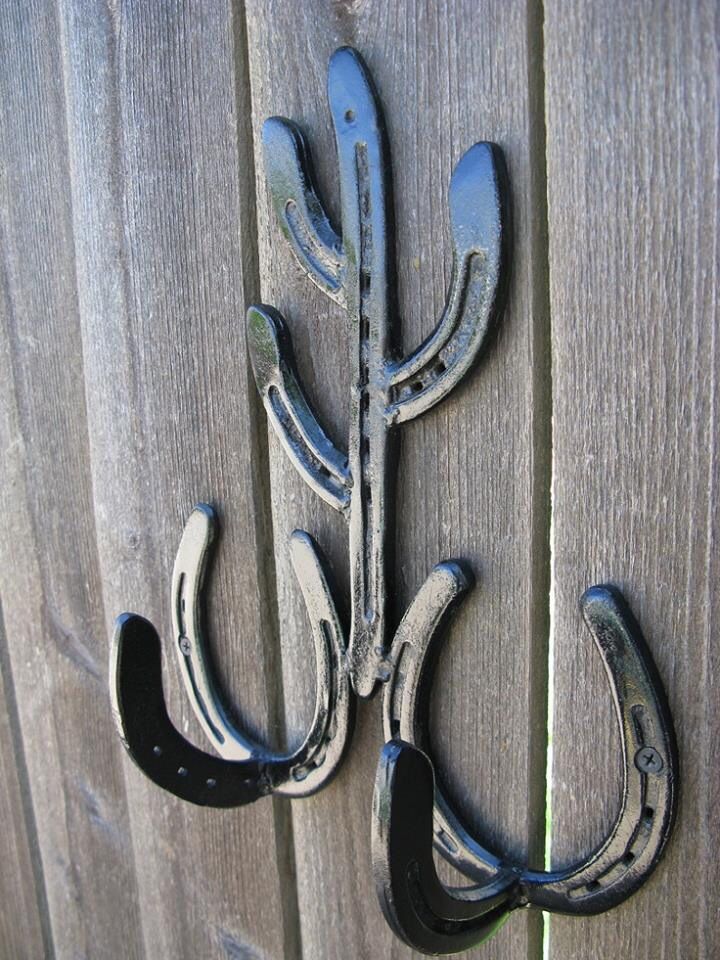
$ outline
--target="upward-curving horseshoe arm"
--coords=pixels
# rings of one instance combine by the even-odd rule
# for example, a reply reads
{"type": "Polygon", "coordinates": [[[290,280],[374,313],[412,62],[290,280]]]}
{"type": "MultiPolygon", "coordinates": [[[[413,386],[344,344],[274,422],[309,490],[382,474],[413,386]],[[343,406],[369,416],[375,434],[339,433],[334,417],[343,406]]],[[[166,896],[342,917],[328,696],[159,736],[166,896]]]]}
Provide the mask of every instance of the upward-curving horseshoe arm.
{"type": "Polygon", "coordinates": [[[254,306],[249,308],[247,316],[248,346],[256,382],[270,423],[295,469],[318,495],[338,511],[345,512],[349,510],[352,482],[347,455],[337,449],[325,432],[308,402],[298,379],[290,335],[280,313],[271,307],[254,306]]]}
{"type": "Polygon", "coordinates": [[[264,122],[262,133],[266,177],[270,187],[272,202],[281,227],[299,263],[316,285],[341,306],[346,305],[345,278],[347,260],[342,241],[332,227],[316,191],[310,151],[302,132],[295,123],[282,117],[271,117],[264,122]]]}
{"type": "Polygon", "coordinates": [[[481,141],[468,149],[456,166],[450,184],[449,198],[453,252],[452,275],[445,308],[439,323],[423,344],[406,358],[389,364],[387,370],[389,399],[387,416],[392,423],[401,423],[423,414],[450,393],[478,359],[502,305],[508,279],[507,260],[509,221],[507,176],[502,152],[496,144],[481,141]]]}

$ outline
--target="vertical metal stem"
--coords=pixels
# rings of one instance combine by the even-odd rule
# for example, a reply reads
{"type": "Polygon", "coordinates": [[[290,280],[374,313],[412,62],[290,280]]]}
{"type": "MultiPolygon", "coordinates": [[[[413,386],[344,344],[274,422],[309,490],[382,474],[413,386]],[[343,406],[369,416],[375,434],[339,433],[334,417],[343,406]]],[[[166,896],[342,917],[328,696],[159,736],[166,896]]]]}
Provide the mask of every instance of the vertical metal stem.
{"type": "Polygon", "coordinates": [[[349,656],[355,692],[363,698],[372,695],[387,647],[385,567],[388,541],[393,537],[389,529],[390,511],[386,510],[389,475],[385,375],[391,314],[391,210],[386,139],[377,97],[370,78],[357,53],[342,47],[332,58],[329,69],[328,94],[336,132],[340,177],[343,241],[347,259],[345,284],[347,312],[354,329],[351,338],[351,414],[348,456],[353,482],[350,511],[351,599],[352,605],[349,656]]]}

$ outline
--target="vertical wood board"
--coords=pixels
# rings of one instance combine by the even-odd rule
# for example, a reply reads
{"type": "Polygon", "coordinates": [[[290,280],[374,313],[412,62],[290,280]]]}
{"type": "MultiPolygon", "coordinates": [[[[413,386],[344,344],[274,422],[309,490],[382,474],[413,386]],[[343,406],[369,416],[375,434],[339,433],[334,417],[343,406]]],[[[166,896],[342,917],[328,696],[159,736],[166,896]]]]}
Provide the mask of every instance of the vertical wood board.
{"type": "MultiPolygon", "coordinates": [[[[244,69],[244,34],[240,12],[223,3],[199,11],[194,5],[129,4],[86,23],[82,3],[65,9],[79,295],[85,359],[95,505],[108,632],[114,616],[128,608],[148,616],[158,628],[170,660],[165,688],[177,725],[200,745],[204,743],[181,690],[171,645],[170,582],[175,550],[187,515],[197,500],[213,501],[221,515],[223,534],[210,576],[207,606],[209,633],[229,698],[252,732],[276,737],[269,704],[275,640],[272,585],[266,578],[262,446],[258,449],[254,401],[249,393],[242,318],[244,301],[256,280],[250,152],[246,137],[248,105],[244,69]]],[[[289,880],[280,875],[286,831],[270,800],[236,812],[190,807],[160,791],[125,761],[147,956],[293,956],[296,936],[282,915],[295,898],[289,880]]]]}
{"type": "Polygon", "coordinates": [[[39,957],[51,955],[52,945],[48,910],[35,824],[17,708],[14,695],[4,624],[0,623],[0,666],[2,670],[2,682],[0,686],[0,822],[3,826],[0,836],[0,897],[3,903],[15,905],[13,910],[0,913],[0,955],[6,957],[39,957]]]}
{"type": "Polygon", "coordinates": [[[591,583],[612,581],[623,589],[641,624],[666,687],[676,723],[681,759],[681,807],[675,836],[656,874],[632,900],[605,916],[588,919],[552,918],[551,957],[566,960],[615,955],[654,959],[716,956],[720,941],[720,917],[713,892],[717,886],[718,706],[714,685],[720,654],[718,639],[717,379],[718,95],[717,12],[715,3],[561,3],[546,2],[546,78],[551,300],[553,324],[553,515],[555,659],[555,697],[552,826],[554,863],[566,863],[593,847],[610,827],[617,811],[619,746],[605,677],[577,613],[577,597],[591,583]]]}
{"type": "Polygon", "coordinates": [[[0,145],[3,173],[0,185],[0,228],[2,232],[2,482],[0,486],[4,521],[0,538],[0,581],[8,654],[29,787],[47,899],[53,949],[58,957],[112,957],[121,942],[131,957],[139,954],[141,940],[134,865],[120,755],[109,721],[101,582],[95,539],[80,335],[78,320],[62,65],[56,11],[51,4],[4,7],[0,16],[1,61],[15,66],[0,72],[0,145]]]}

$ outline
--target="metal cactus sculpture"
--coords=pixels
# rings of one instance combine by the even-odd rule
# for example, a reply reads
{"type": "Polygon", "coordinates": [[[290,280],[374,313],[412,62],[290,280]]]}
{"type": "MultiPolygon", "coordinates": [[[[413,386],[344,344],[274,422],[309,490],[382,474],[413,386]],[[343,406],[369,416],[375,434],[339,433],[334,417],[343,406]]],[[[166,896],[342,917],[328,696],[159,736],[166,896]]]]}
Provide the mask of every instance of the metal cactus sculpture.
{"type": "Polygon", "coordinates": [[[396,426],[422,414],[449,394],[476,360],[498,308],[503,261],[503,161],[497,146],[480,142],[467,151],[454,170],[449,195],[454,264],[446,308],[434,332],[411,355],[399,360],[393,348],[397,319],[388,147],[378,99],[370,76],[358,53],[346,47],[335,52],[329,64],[328,95],[337,144],[342,230],[339,236],[330,224],[314,187],[309,151],[301,131],[290,120],[274,117],[264,123],[263,138],[266,172],[277,217],[297,259],[316,285],[346,311],[351,358],[350,431],[347,456],[333,445],[310,408],[296,374],[290,338],[281,315],[269,306],[255,306],[248,311],[248,339],[255,377],[271,423],[293,464],[315,492],[349,519],[351,619],[348,653],[353,688],[360,697],[372,696],[378,680],[389,679],[386,556],[391,527],[391,434],[396,426]]]}
{"type": "MultiPolygon", "coordinates": [[[[268,176],[278,216],[297,258],[319,287],[347,310],[354,373],[351,391],[352,424],[347,456],[334,447],[307,403],[295,373],[291,343],[281,316],[270,307],[251,307],[248,313],[249,344],[255,376],[270,420],[295,466],[315,491],[349,519],[353,604],[349,642],[345,637],[328,584],[320,549],[305,531],[294,531],[289,548],[310,620],[315,647],[317,687],[315,716],[304,742],[290,754],[274,754],[247,736],[234,722],[215,677],[202,626],[202,592],[218,521],[211,507],[200,503],[189,516],[177,555],[171,588],[174,646],[189,701],[206,736],[219,758],[199,751],[173,727],[166,710],[161,681],[159,636],[149,622],[132,613],[118,617],[112,646],[110,672],[114,717],[127,751],[150,779],[179,797],[201,805],[238,806],[272,793],[290,797],[306,796],[320,790],[337,771],[352,733],[354,703],[350,686],[361,696],[371,696],[378,680],[388,682],[406,645],[402,628],[393,648],[386,619],[386,557],[390,519],[390,440],[393,427],[424,412],[449,393],[476,359],[498,306],[503,252],[501,154],[493,144],[478,143],[463,156],[451,180],[450,201],[455,260],[446,309],[434,333],[409,358],[396,359],[390,337],[396,319],[388,153],[379,105],[368,73],[356,51],[343,47],[332,56],[329,71],[329,98],[337,135],[342,209],[342,239],[333,231],[314,190],[307,147],[299,130],[286,119],[268,119],[263,132],[268,176]]],[[[404,619],[431,641],[468,581],[458,564],[438,563],[416,595],[404,619]]]]}
{"type": "Polygon", "coordinates": [[[352,365],[348,454],[335,448],[309,405],[296,373],[290,338],[281,315],[270,306],[252,306],[248,312],[248,341],[255,377],[269,420],[294,466],[313,490],[349,520],[351,628],[346,638],[328,583],[320,549],[305,531],[292,533],[290,555],[303,593],[314,640],[317,677],[316,709],[308,735],[294,752],[275,755],[237,728],[215,681],[202,628],[202,590],[217,523],[213,509],[200,503],[188,519],[175,563],[172,587],[172,615],[176,652],[190,702],[217,756],[206,754],[187,741],[170,722],[162,691],[159,637],[149,622],[127,613],[117,620],[111,655],[111,697],[116,721],[129,754],[153,782],[182,798],[205,806],[240,806],[272,793],[297,799],[320,790],[339,768],[353,729],[354,693],[367,698],[383,682],[385,743],[379,763],[373,809],[373,865],[380,904],[392,928],[409,945],[427,954],[455,953],[490,937],[515,908],[527,906],[583,916],[612,908],[636,891],[655,867],[669,839],[677,807],[678,762],[672,720],[659,677],[639,627],[620,592],[609,586],[591,587],[580,601],[585,619],[607,671],[619,726],[624,770],[622,810],[604,843],[584,860],[563,870],[544,873],[515,864],[488,850],[455,813],[424,751],[429,743],[427,708],[435,656],[449,618],[473,580],[457,560],[437,564],[415,595],[396,630],[389,626],[387,558],[391,547],[393,441],[398,425],[422,414],[449,394],[477,359],[500,306],[505,279],[504,168],[501,153],[494,144],[478,143],[467,151],[454,170],[449,195],[454,264],[445,310],[434,332],[409,356],[398,358],[394,345],[397,323],[389,156],[379,103],[367,69],[354,49],[341,48],[330,58],[328,92],[338,152],[342,231],[334,231],[315,191],[308,148],[300,130],[287,119],[269,118],[263,129],[266,171],[277,217],[298,261],[317,286],[345,310],[352,365]],[[435,869],[432,846],[474,883],[458,891],[444,886],[435,869]]]}

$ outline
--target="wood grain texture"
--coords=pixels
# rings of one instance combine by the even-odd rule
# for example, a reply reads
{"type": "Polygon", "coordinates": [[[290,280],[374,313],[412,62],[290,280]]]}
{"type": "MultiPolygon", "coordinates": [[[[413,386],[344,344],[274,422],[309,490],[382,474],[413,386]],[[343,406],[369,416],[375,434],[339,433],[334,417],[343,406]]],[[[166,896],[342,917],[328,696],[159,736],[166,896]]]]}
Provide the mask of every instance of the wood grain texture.
{"type": "MultiPolygon", "coordinates": [[[[542,442],[547,406],[543,356],[547,354],[543,255],[538,242],[543,209],[538,186],[543,156],[533,156],[535,91],[541,91],[533,47],[535,26],[522,3],[318,3],[249,2],[248,27],[256,154],[262,298],[286,314],[303,381],[334,441],[345,448],[348,426],[349,347],[347,318],[302,275],[273,217],[263,174],[259,135],[263,118],[277,113],[297,120],[310,139],[322,194],[336,219],[338,211],[336,160],[325,91],[328,58],[336,47],[347,42],[359,49],[374,75],[386,113],[394,169],[402,338],[406,352],[434,327],[442,308],[450,267],[447,191],[452,168],[466,148],[479,139],[496,140],[506,153],[512,182],[515,222],[513,281],[510,303],[499,334],[477,372],[438,409],[402,429],[402,453],[398,472],[397,563],[393,601],[396,620],[435,562],[452,556],[468,558],[481,579],[454,627],[437,675],[434,726],[440,770],[472,825],[519,861],[540,854],[543,813],[547,592],[545,586],[548,511],[547,448],[542,442]]],[[[370,811],[375,769],[381,742],[379,703],[362,704],[354,745],[339,778],[319,796],[292,804],[303,953],[311,958],[410,956],[385,925],[373,889],[370,860],[370,811]]],[[[307,491],[272,436],[270,453],[285,700],[290,731],[298,741],[310,717],[313,695],[308,627],[285,547],[293,527],[308,529],[328,553],[343,597],[348,591],[347,535],[341,520],[307,491]]],[[[539,957],[539,916],[517,914],[477,956],[501,958],[539,957]]]]}
{"type": "MultiPolygon", "coordinates": [[[[209,631],[230,698],[249,729],[279,741],[269,694],[277,642],[273,619],[272,581],[265,568],[265,497],[261,478],[264,431],[256,431],[257,403],[248,389],[248,366],[244,338],[244,304],[257,278],[243,25],[228,2],[199,8],[191,4],[128,4],[86,17],[83,3],[63,6],[63,35],[68,96],[74,225],[97,536],[106,613],[105,628],[111,630],[113,616],[130,607],[151,618],[167,642],[171,642],[169,591],[174,554],[186,516],[197,499],[213,502],[220,511],[224,532],[213,568],[208,600],[209,631]]],[[[207,810],[186,805],[160,792],[126,761],[125,769],[134,844],[145,953],[149,957],[294,956],[297,950],[291,877],[283,875],[289,848],[282,812],[269,800],[238,811],[207,810]]],[[[173,665],[167,677],[168,699],[179,726],[202,744],[173,665]]]]}
{"type": "MultiPolygon", "coordinates": [[[[185,516],[197,498],[214,499],[226,523],[210,593],[210,624],[224,675],[251,725],[278,741],[267,689],[274,653],[272,581],[264,568],[263,430],[256,439],[254,394],[249,394],[242,320],[247,289],[256,278],[251,158],[246,135],[248,104],[236,101],[243,89],[244,26],[227,4],[200,14],[159,4],[88,10],[83,3],[33,6],[3,9],[3,61],[16,67],[2,72],[2,215],[5,294],[3,368],[3,601],[56,952],[59,957],[296,956],[297,942],[286,817],[268,801],[241,813],[204,811],[174,802],[146,782],[125,757],[111,720],[107,690],[107,640],[114,616],[128,606],[149,615],[168,638],[170,569],[185,516]]],[[[194,733],[171,672],[167,690],[179,725],[194,733]]]]}
{"type": "Polygon", "coordinates": [[[0,228],[2,232],[2,350],[0,361],[3,526],[1,538],[0,577],[9,660],[36,823],[54,948],[58,957],[117,957],[117,944],[124,944],[128,956],[139,955],[140,933],[134,866],[120,756],[110,729],[105,669],[105,634],[94,526],[80,336],[78,325],[62,67],[57,39],[58,24],[52,6],[17,5],[4,6],[0,18],[1,61],[14,67],[0,71],[0,141],[3,175],[0,185],[0,228]]]}
{"type": "MultiPolygon", "coordinates": [[[[405,353],[435,327],[451,270],[446,192],[453,167],[466,147],[480,138],[499,142],[510,166],[514,222],[512,286],[503,322],[478,370],[441,406],[401,429],[393,617],[397,620],[433,564],[449,556],[469,559],[480,581],[453,626],[436,678],[433,727],[438,768],[472,828],[515,860],[540,862],[543,836],[548,614],[554,629],[553,861],[566,864],[599,841],[615,817],[619,750],[605,676],[580,622],[576,600],[591,582],[621,585],[642,624],[669,693],[681,746],[682,804],[676,836],[657,874],[630,902],[605,917],[551,919],[551,960],[710,958],[719,950],[717,832],[719,709],[713,687],[718,668],[717,245],[718,94],[717,13],[710,0],[663,4],[545,0],[544,43],[540,4],[489,0],[389,4],[376,0],[247,0],[247,30],[242,2],[85,4],[82,0],[34,0],[0,7],[0,458],[2,643],[0,701],[0,890],[0,955],[37,958],[265,958],[410,957],[386,926],[376,901],[370,866],[370,807],[381,734],[379,702],[361,704],[355,744],[338,779],[317,798],[218,812],[186,806],[151,786],[124,756],[112,724],[107,693],[107,644],[114,616],[128,607],[150,617],[170,643],[169,589],[174,553],[186,515],[198,499],[214,502],[225,526],[209,589],[209,632],[229,697],[242,723],[277,746],[300,741],[315,702],[310,632],[286,547],[292,529],[306,527],[328,554],[341,597],[348,594],[347,532],[341,519],[306,489],[271,436],[247,371],[245,305],[260,298],[285,312],[308,394],[339,447],[347,437],[349,365],[346,317],[301,274],[270,209],[259,144],[262,119],[277,112],[298,121],[310,138],[323,195],[338,215],[336,161],[325,90],[328,57],[343,42],[355,45],[370,64],[385,108],[394,167],[400,305],[405,353]],[[550,333],[545,196],[550,200],[550,333]]],[[[539,916],[514,915],[494,940],[468,956],[496,960],[541,957],[539,916]]],[[[198,744],[203,741],[171,663],[165,689],[177,724],[198,744]]]]}
{"type": "Polygon", "coordinates": [[[547,1],[546,6],[546,81],[554,410],[553,550],[554,554],[555,696],[552,826],[554,862],[565,864],[597,843],[614,819],[618,801],[618,746],[605,678],[577,615],[577,598],[589,583],[612,581],[624,590],[639,619],[668,690],[679,741],[682,779],[679,823],[664,861],[642,891],[613,913],[590,919],[552,918],[552,960],[583,960],[605,955],[651,960],[716,957],[720,948],[720,919],[715,893],[718,883],[718,739],[720,720],[715,682],[720,658],[718,634],[718,535],[717,378],[718,102],[717,5],[711,2],[608,4],[547,1]]]}
{"type": "Polygon", "coordinates": [[[0,687],[0,822],[3,826],[0,837],[0,902],[13,905],[13,910],[0,911],[0,956],[16,958],[50,956],[52,949],[49,917],[30,791],[4,628],[0,620],[0,665],[2,676],[0,687]]]}

